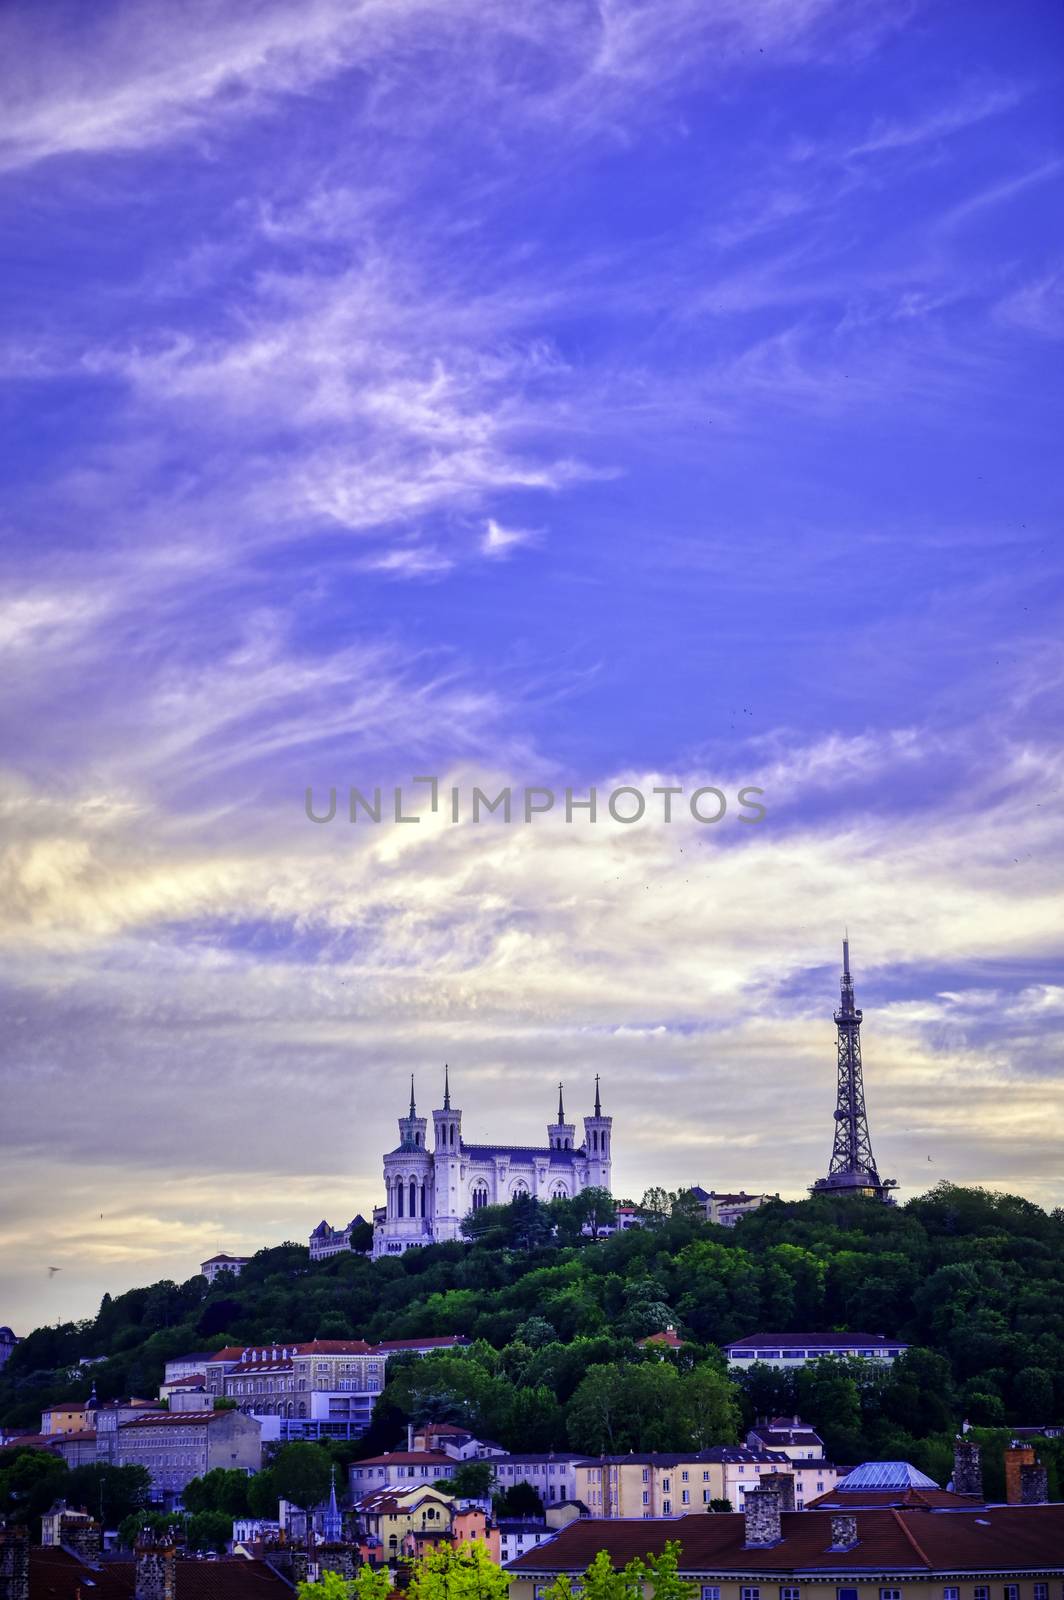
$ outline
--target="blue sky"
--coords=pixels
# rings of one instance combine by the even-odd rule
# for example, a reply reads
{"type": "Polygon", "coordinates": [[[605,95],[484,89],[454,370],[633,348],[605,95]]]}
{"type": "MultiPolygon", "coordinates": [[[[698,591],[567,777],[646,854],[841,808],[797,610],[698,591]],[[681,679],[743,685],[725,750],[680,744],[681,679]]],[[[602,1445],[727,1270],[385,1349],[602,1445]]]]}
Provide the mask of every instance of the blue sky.
{"type": "Polygon", "coordinates": [[[0,209],[5,286],[0,344],[6,467],[2,541],[5,1223],[0,1230],[0,1318],[20,1325],[91,1310],[103,1289],[189,1272],[215,1248],[251,1248],[369,1208],[410,1069],[432,1099],[449,1058],[473,1138],[534,1138],[561,1075],[575,1110],[599,1070],[614,1114],[617,1188],[637,1195],[652,1181],[801,1192],[829,1155],[836,956],[849,925],[865,1025],[873,1147],[909,1194],[941,1176],[1011,1187],[1062,1204],[1060,355],[1064,336],[1062,21],[1056,5],[837,4],[834,0],[554,0],[521,13],[494,0],[125,4],[7,6],[0,21],[0,209]],[[305,786],[392,783],[427,770],[454,784],[764,786],[765,824],[586,826],[312,828],[302,815],[305,786]]]}

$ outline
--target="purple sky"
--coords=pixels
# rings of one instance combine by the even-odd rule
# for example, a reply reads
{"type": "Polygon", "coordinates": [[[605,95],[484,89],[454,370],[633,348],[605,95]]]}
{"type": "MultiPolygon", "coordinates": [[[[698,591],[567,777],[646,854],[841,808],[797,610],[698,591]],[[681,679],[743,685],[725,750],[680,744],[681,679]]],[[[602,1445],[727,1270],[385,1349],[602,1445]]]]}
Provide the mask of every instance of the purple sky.
{"type": "Polygon", "coordinates": [[[539,1139],[563,1077],[571,1113],[589,1111],[595,1071],[615,1122],[615,1187],[637,1197],[650,1182],[803,1192],[831,1151],[834,1007],[842,929],[851,929],[875,1153],[906,1196],[945,1176],[1063,1203],[1060,369],[1064,332],[1064,18],[1051,0],[949,5],[810,0],[541,0],[284,0],[15,4],[0,14],[5,470],[0,608],[3,683],[1,1321],[25,1326],[92,1311],[103,1290],[190,1272],[216,1248],[252,1249],[370,1209],[412,1069],[427,1111],[448,1060],[471,1139],[539,1139]],[[424,771],[458,784],[763,786],[769,815],[760,827],[641,824],[310,826],[305,787],[390,784],[424,771]]]}

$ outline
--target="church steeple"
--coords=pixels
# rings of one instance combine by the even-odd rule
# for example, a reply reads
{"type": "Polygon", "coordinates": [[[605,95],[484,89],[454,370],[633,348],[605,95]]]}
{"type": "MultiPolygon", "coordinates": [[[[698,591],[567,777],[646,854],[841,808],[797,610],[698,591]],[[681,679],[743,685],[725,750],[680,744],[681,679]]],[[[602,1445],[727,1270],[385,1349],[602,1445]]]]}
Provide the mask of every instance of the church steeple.
{"type": "Polygon", "coordinates": [[[414,1075],[411,1074],[410,1100],[408,1116],[399,1118],[400,1146],[404,1149],[424,1149],[426,1142],[427,1119],[417,1117],[414,1087],[414,1075]]]}
{"type": "Polygon", "coordinates": [[[563,1094],[563,1084],[559,1081],[558,1090],[558,1112],[556,1122],[548,1125],[548,1144],[552,1149],[561,1150],[573,1148],[575,1135],[575,1125],[567,1122],[565,1116],[563,1094]]]}
{"type": "Polygon", "coordinates": [[[588,1159],[588,1181],[593,1186],[609,1189],[611,1172],[611,1142],[612,1118],[602,1114],[599,1074],[595,1075],[595,1095],[593,1115],[584,1118],[585,1136],[584,1148],[588,1159]]]}
{"type": "Polygon", "coordinates": [[[447,1063],[445,1063],[445,1085],[443,1105],[443,1110],[450,1110],[451,1108],[449,1085],[449,1068],[447,1063]]]}

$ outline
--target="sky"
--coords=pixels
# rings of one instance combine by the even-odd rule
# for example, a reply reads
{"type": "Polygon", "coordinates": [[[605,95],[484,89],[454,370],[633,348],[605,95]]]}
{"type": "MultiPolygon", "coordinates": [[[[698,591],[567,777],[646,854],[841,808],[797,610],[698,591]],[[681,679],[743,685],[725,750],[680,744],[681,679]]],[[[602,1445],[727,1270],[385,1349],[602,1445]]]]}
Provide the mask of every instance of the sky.
{"type": "Polygon", "coordinates": [[[103,1292],[190,1274],[218,1248],[243,1253],[370,1211],[414,1071],[420,1112],[440,1103],[444,1061],[471,1141],[540,1142],[563,1079],[570,1115],[590,1113],[596,1072],[614,1125],[614,1191],[637,1198],[651,1184],[803,1194],[830,1157],[840,940],[850,933],[874,1152],[904,1199],[948,1178],[1064,1205],[1060,367],[1064,334],[1064,18],[1053,0],[957,5],[893,0],[401,0],[9,0],[0,13],[0,396],[6,473],[0,520],[0,1123],[0,1320],[17,1329],[93,1313],[103,1292]],[[559,802],[532,820],[450,821],[447,790],[550,788],[559,802]],[[613,821],[604,800],[618,786],[683,789],[673,820],[613,821]],[[695,821],[685,797],[706,785],[731,802],[719,824],[695,821]],[[350,787],[385,793],[382,822],[346,820],[350,787]],[[763,821],[740,821],[741,787],[762,789],[763,821]],[[306,791],[318,808],[340,795],[333,823],[308,821],[306,791]],[[395,785],[416,824],[387,820],[395,785]],[[600,814],[563,811],[594,786],[600,814]],[[414,776],[441,782],[436,814],[414,776]]]}

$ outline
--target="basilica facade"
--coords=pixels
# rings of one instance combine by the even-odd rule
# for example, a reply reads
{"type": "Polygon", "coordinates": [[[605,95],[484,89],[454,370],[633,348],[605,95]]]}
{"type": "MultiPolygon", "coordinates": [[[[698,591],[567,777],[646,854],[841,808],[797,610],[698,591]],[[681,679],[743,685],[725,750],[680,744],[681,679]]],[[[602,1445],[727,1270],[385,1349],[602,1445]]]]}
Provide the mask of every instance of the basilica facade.
{"type": "Polygon", "coordinates": [[[576,1125],[566,1121],[560,1085],[557,1119],[547,1126],[547,1144],[540,1146],[465,1143],[462,1133],[462,1112],[451,1104],[449,1077],[446,1067],[443,1106],[432,1113],[433,1148],[428,1147],[428,1119],[417,1115],[412,1080],[409,1113],[398,1120],[400,1144],[383,1158],[386,1204],[374,1212],[373,1257],[399,1254],[412,1247],[459,1238],[463,1218],[484,1205],[505,1204],[522,1192],[545,1201],[559,1197],[571,1198],[590,1187],[610,1188],[612,1118],[602,1115],[598,1080],[596,1076],[594,1114],[583,1117],[584,1141],[576,1145],[576,1125]]]}

